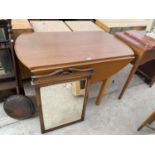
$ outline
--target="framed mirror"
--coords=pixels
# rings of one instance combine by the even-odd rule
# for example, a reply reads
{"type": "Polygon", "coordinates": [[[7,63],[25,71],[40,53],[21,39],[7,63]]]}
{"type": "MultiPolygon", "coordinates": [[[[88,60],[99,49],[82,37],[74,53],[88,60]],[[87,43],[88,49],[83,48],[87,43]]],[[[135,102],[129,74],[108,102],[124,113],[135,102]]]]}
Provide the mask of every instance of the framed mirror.
{"type": "Polygon", "coordinates": [[[92,69],[83,71],[81,70],[73,72],[68,72],[64,74],[64,71],[57,75],[49,77],[48,76],[41,78],[36,78],[32,81],[35,86],[36,90],[37,108],[39,113],[42,133],[43,133],[57,129],[74,123],[79,122],[84,120],[85,111],[88,97],[88,91],[89,81],[92,73],[92,69]],[[74,82],[78,82],[82,81],[80,80],[85,81],[85,94],[80,96],[76,96],[74,93],[74,89],[73,84],[74,82]]]}

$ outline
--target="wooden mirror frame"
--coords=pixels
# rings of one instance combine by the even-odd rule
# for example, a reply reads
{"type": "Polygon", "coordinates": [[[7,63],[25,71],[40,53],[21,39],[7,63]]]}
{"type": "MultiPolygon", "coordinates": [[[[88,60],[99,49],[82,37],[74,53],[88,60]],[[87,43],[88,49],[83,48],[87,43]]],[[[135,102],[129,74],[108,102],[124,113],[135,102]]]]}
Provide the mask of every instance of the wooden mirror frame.
{"type": "Polygon", "coordinates": [[[90,79],[93,72],[93,68],[83,69],[70,68],[66,70],[63,69],[59,69],[49,74],[43,75],[36,75],[32,76],[32,85],[36,86],[35,87],[36,95],[36,108],[39,114],[41,128],[41,132],[44,133],[60,128],[76,123],[84,120],[85,113],[87,101],[88,99],[88,94],[90,79]],[[85,89],[84,101],[83,106],[81,118],[78,120],[57,126],[53,128],[47,129],[45,129],[45,125],[44,123],[42,106],[40,88],[42,87],[51,86],[49,85],[59,84],[67,82],[73,82],[78,80],[80,81],[82,80],[86,80],[85,89]]]}

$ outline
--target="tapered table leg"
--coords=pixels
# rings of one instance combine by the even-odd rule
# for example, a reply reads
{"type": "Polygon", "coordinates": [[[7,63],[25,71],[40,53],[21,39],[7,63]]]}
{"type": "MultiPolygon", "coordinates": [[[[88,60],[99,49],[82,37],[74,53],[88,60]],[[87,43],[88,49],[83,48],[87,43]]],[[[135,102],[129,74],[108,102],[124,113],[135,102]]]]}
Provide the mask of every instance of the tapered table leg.
{"type": "Polygon", "coordinates": [[[104,80],[99,91],[99,93],[96,100],[96,105],[100,105],[101,101],[102,98],[105,92],[110,80],[110,78],[105,80],[104,80]]]}
{"type": "Polygon", "coordinates": [[[155,122],[155,111],[149,116],[150,117],[146,119],[140,126],[137,130],[140,131],[143,127],[149,125],[147,124],[151,124],[154,120],[155,122]]]}
{"type": "Polygon", "coordinates": [[[120,94],[118,98],[121,99],[122,98],[124,93],[128,86],[136,71],[140,63],[141,59],[142,58],[138,58],[133,65],[133,66],[127,79],[120,94]]]}

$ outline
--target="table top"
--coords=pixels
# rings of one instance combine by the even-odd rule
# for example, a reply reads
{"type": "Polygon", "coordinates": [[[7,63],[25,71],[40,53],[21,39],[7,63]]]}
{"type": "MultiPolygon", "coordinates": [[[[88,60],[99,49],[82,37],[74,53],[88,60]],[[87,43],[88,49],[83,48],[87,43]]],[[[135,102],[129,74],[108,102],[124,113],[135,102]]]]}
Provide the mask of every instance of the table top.
{"type": "Polygon", "coordinates": [[[26,19],[12,19],[12,29],[32,29],[32,27],[28,20],[26,19]]]}
{"type": "Polygon", "coordinates": [[[97,19],[97,21],[105,25],[110,28],[125,27],[141,27],[139,26],[143,27],[146,27],[148,25],[149,21],[150,20],[144,19],[97,19]]]}
{"type": "MultiPolygon", "coordinates": [[[[155,59],[155,49],[152,45],[152,48],[146,44],[142,43],[142,41],[138,41],[139,39],[137,40],[130,36],[125,34],[124,32],[118,32],[114,35],[116,35],[116,37],[123,41],[125,43],[132,48],[135,53],[135,56],[140,58],[139,65],[141,65],[147,62],[155,59]]],[[[140,35],[140,38],[141,36],[143,40],[144,38],[143,42],[145,39],[144,40],[146,32],[144,31],[139,31],[137,32],[141,34],[138,35],[138,39],[140,35]]],[[[129,32],[131,32],[130,30],[129,32]]]]}
{"type": "MultiPolygon", "coordinates": [[[[135,52],[138,52],[139,49],[141,52],[145,52],[146,50],[146,46],[140,42],[136,40],[128,35],[127,35],[123,32],[119,32],[115,33],[115,36],[123,41],[127,44],[132,48],[133,48],[135,52]]],[[[146,32],[144,31],[137,31],[143,34],[144,36],[146,32]]],[[[131,32],[130,30],[129,32],[131,32]]]]}
{"type": "Polygon", "coordinates": [[[76,32],[72,33],[68,32],[51,32],[47,33],[43,32],[36,32],[29,34],[23,34],[18,37],[15,43],[15,51],[18,58],[25,66],[33,72],[32,70],[50,67],[61,67],[73,65],[76,65],[80,63],[93,63],[97,61],[103,61],[115,58],[122,58],[132,56],[134,55],[133,51],[126,45],[118,39],[110,34],[103,32],[76,32]]]}
{"type": "Polygon", "coordinates": [[[65,24],[63,21],[33,21],[29,22],[31,23],[33,28],[35,32],[58,32],[71,31],[65,24]]]}
{"type": "Polygon", "coordinates": [[[75,32],[76,31],[103,31],[103,30],[91,21],[65,21],[65,22],[71,30],[75,32]]]}

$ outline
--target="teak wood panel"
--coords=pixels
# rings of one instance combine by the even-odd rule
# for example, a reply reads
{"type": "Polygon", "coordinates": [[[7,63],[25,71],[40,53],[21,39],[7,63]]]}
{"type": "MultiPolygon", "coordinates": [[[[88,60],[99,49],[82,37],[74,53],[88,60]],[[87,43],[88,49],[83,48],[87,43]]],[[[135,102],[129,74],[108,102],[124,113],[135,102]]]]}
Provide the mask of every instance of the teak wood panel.
{"type": "Polygon", "coordinates": [[[12,19],[12,28],[15,29],[32,29],[32,27],[28,20],[26,19],[12,19]]]}
{"type": "Polygon", "coordinates": [[[91,21],[65,21],[66,25],[74,32],[81,31],[103,31],[101,28],[91,21]]]}
{"type": "Polygon", "coordinates": [[[46,68],[63,68],[69,66],[83,65],[88,64],[92,64],[96,62],[102,62],[106,60],[113,59],[131,57],[135,56],[133,52],[129,47],[113,36],[107,33],[103,32],[78,32],[74,33],[66,32],[41,33],[37,32],[39,33],[24,34],[18,37],[15,44],[15,49],[17,56],[22,63],[31,71],[41,69],[46,70],[46,68]]]}
{"type": "Polygon", "coordinates": [[[137,28],[135,27],[140,28],[146,28],[149,23],[149,20],[145,19],[97,19],[96,22],[97,25],[101,27],[101,28],[107,32],[110,32],[112,28],[126,28],[124,27],[137,28]]]}
{"type": "Polygon", "coordinates": [[[35,32],[64,32],[69,31],[67,32],[71,31],[65,24],[63,21],[48,21],[44,20],[46,21],[33,21],[29,22],[31,23],[33,28],[35,32]]]}
{"type": "Polygon", "coordinates": [[[20,34],[25,33],[33,32],[33,29],[31,25],[27,19],[12,19],[12,25],[13,37],[14,41],[20,34]]]}

